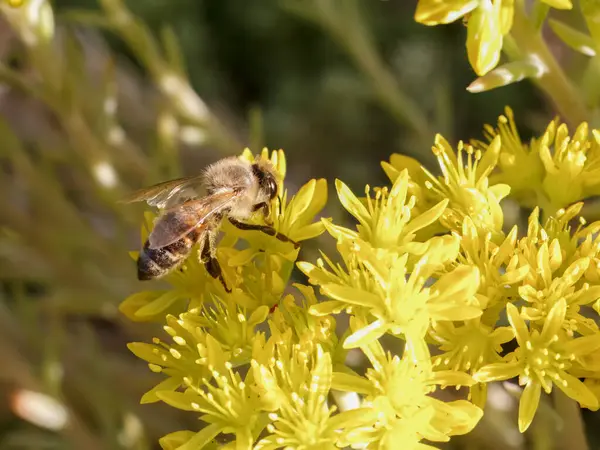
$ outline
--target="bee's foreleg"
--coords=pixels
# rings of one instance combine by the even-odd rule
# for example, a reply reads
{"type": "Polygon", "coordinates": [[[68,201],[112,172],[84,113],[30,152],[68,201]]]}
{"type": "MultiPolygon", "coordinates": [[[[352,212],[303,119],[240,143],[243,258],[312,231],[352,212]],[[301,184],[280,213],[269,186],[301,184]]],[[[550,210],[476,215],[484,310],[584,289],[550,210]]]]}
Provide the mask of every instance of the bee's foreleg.
{"type": "Polygon", "coordinates": [[[255,212],[261,209],[263,210],[263,214],[266,216],[268,216],[270,212],[270,205],[266,202],[260,202],[262,203],[255,204],[252,209],[253,212],[255,212]]]}
{"type": "Polygon", "coordinates": [[[212,277],[219,280],[223,286],[226,292],[231,293],[232,291],[227,285],[224,279],[221,267],[216,257],[215,242],[216,234],[213,232],[207,232],[200,251],[200,262],[204,264],[207,271],[212,277]]]}
{"type": "Polygon", "coordinates": [[[270,212],[271,214],[270,204],[266,202],[262,202],[253,206],[253,207],[252,211],[255,212],[262,209],[262,213],[266,223],[273,223],[270,219],[270,212]]]}
{"type": "Polygon", "coordinates": [[[253,230],[260,231],[266,234],[274,237],[279,240],[283,242],[289,242],[293,244],[296,249],[301,245],[297,242],[292,240],[283,234],[279,233],[272,226],[259,225],[244,223],[230,217],[229,221],[236,227],[243,230],[253,230]]]}

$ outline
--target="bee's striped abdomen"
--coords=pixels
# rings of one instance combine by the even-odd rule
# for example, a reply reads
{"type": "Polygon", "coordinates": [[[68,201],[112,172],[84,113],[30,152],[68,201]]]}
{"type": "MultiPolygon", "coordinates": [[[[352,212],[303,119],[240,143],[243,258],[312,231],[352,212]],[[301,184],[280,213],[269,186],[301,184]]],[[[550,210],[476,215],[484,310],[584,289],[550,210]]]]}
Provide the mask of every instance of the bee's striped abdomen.
{"type": "Polygon", "coordinates": [[[195,229],[179,240],[164,247],[155,249],[149,248],[148,240],[144,245],[137,261],[138,275],[138,279],[144,281],[163,277],[176,268],[188,257],[193,247],[198,240],[201,234],[201,230],[195,229]]]}

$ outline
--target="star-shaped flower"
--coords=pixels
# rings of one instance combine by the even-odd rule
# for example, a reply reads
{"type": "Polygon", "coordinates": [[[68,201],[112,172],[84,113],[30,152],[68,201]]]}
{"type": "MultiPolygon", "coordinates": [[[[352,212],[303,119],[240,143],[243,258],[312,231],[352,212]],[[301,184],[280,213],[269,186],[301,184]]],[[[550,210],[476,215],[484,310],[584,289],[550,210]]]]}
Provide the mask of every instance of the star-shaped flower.
{"type": "Polygon", "coordinates": [[[550,311],[541,331],[535,328],[528,328],[517,308],[512,304],[507,304],[507,315],[516,337],[519,347],[503,362],[490,364],[483,367],[472,377],[479,382],[489,382],[519,377],[519,384],[525,387],[519,406],[519,428],[522,433],[529,427],[537,409],[542,388],[547,394],[551,392],[554,385],[583,406],[591,408],[598,408],[598,399],[586,385],[569,373],[581,365],[582,358],[600,349],[600,334],[583,337],[571,338],[562,330],[567,308],[565,299],[559,299],[550,311]]]}

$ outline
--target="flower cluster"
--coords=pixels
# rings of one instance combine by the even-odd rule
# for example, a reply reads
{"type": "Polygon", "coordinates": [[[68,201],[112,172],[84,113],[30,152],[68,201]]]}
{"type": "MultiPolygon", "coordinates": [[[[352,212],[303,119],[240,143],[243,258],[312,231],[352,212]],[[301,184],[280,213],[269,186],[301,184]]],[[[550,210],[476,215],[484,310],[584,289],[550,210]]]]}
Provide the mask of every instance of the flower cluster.
{"type": "MultiPolygon", "coordinates": [[[[315,316],[345,312],[351,315],[351,331],[342,343],[345,348],[359,348],[367,354],[384,334],[391,334],[403,340],[415,362],[431,361],[431,371],[444,385],[457,384],[469,386],[471,402],[483,408],[486,397],[486,383],[518,377],[519,384],[525,386],[519,410],[519,429],[525,431],[534,417],[542,389],[549,394],[554,385],[585,408],[598,409],[597,351],[600,347],[600,332],[594,317],[600,303],[600,287],[597,283],[600,223],[587,224],[580,216],[583,197],[598,193],[596,172],[597,131],[582,123],[571,137],[566,125],[553,120],[543,135],[526,144],[521,141],[508,108],[497,129],[486,127],[487,142],[459,143],[456,154],[441,136],[437,136],[433,150],[440,164],[441,176],[435,176],[405,156],[395,155],[383,167],[393,183],[391,189],[366,189],[366,199],[360,200],[340,182],[336,183],[341,204],[359,221],[355,230],[325,223],[330,234],[337,239],[337,248],[344,265],[334,264],[325,256],[315,264],[301,262],[299,266],[328,299],[310,310],[315,316]],[[526,230],[506,229],[500,201],[509,195],[526,205],[538,202],[544,209],[534,208],[526,230]],[[516,339],[517,349],[506,354],[503,345],[516,339]],[[510,326],[501,326],[501,318],[506,313],[510,326]],[[517,168],[526,166],[530,172],[517,168]]],[[[370,358],[376,372],[386,366],[370,358]]],[[[352,388],[361,393],[358,382],[352,388]]]]}
{"type": "MultiPolygon", "coordinates": [[[[450,23],[462,18],[467,24],[467,41],[466,45],[469,61],[477,75],[484,75],[497,66],[503,46],[504,37],[511,31],[515,9],[515,0],[419,0],[415,14],[415,21],[430,26],[450,23]]],[[[540,0],[551,7],[559,9],[569,9],[573,7],[571,0],[540,0]]]]}
{"type": "MultiPolygon", "coordinates": [[[[205,425],[200,431],[180,431],[164,437],[160,443],[164,449],[212,448],[228,440],[226,448],[393,448],[399,441],[406,449],[423,449],[471,431],[482,417],[490,381],[515,379],[524,387],[519,410],[519,429],[524,432],[533,421],[542,393],[557,388],[587,409],[600,408],[600,330],[596,321],[600,305],[600,222],[588,224],[581,216],[584,197],[599,193],[597,179],[599,132],[582,123],[571,136],[566,125],[553,120],[541,137],[522,143],[509,108],[496,127],[486,126],[484,141],[459,142],[455,150],[442,136],[437,136],[432,149],[439,164],[440,176],[404,156],[394,155],[381,165],[390,179],[390,186],[366,188],[360,197],[339,179],[335,184],[340,204],[356,219],[356,226],[346,226],[315,217],[326,203],[327,187],[324,180],[310,180],[290,200],[283,184],[271,210],[273,227],[299,242],[326,232],[335,239],[337,254],[295,264],[313,286],[289,283],[299,250],[292,245],[255,231],[243,231],[225,224],[217,253],[227,279],[233,281],[234,290],[228,294],[194,257],[168,278],[171,289],[138,293],[124,301],[120,310],[133,320],[165,320],[166,339],[130,344],[130,349],[165,379],[143,397],[142,402],[162,402],[197,414],[205,425]],[[500,201],[509,196],[525,205],[535,205],[525,229],[507,227],[500,201]],[[349,351],[362,353],[366,366],[361,369],[352,364],[349,351]],[[438,392],[449,386],[465,388],[443,401],[438,392]],[[338,334],[337,315],[349,316],[349,327],[338,334]],[[335,400],[341,395],[352,395],[350,406],[335,400]],[[529,178],[516,168],[529,167],[529,178]]],[[[283,151],[270,156],[283,181],[286,169],[283,151]]],[[[142,237],[146,238],[151,222],[149,215],[142,237]]],[[[253,158],[247,150],[241,158],[253,158]]]]}

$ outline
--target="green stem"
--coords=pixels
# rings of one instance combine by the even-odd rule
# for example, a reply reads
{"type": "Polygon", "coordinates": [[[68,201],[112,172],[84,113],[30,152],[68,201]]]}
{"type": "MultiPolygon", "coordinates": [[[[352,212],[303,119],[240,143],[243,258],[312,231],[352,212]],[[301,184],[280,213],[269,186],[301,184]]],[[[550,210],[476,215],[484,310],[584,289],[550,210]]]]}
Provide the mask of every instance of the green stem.
{"type": "Polygon", "coordinates": [[[356,64],[369,79],[374,90],[382,104],[398,122],[402,123],[427,140],[432,140],[435,134],[429,127],[429,121],[419,105],[401,89],[396,78],[381,59],[368,36],[364,33],[357,32],[356,28],[350,27],[350,34],[341,32],[337,36],[339,41],[356,64]]]}
{"type": "Polygon", "coordinates": [[[589,450],[580,408],[574,400],[566,396],[563,392],[558,389],[554,389],[553,393],[553,397],[555,409],[562,420],[563,426],[559,438],[563,444],[558,443],[557,448],[567,448],[571,450],[589,450]]]}
{"type": "Polygon", "coordinates": [[[543,70],[542,75],[534,81],[553,102],[558,112],[568,124],[577,124],[589,120],[590,116],[580,95],[568,78],[549,49],[540,32],[526,15],[523,0],[516,0],[514,20],[510,35],[514,41],[519,51],[516,55],[514,51],[506,51],[511,60],[522,60],[523,56],[538,62],[543,70]]]}
{"type": "Polygon", "coordinates": [[[394,74],[382,59],[375,45],[357,0],[345,0],[341,2],[324,1],[300,2],[293,0],[283,0],[283,6],[290,11],[319,25],[333,37],[346,52],[369,81],[374,92],[384,108],[400,123],[413,131],[421,142],[426,146],[430,145],[436,133],[431,125],[431,121],[419,103],[403,90],[394,74]]]}

